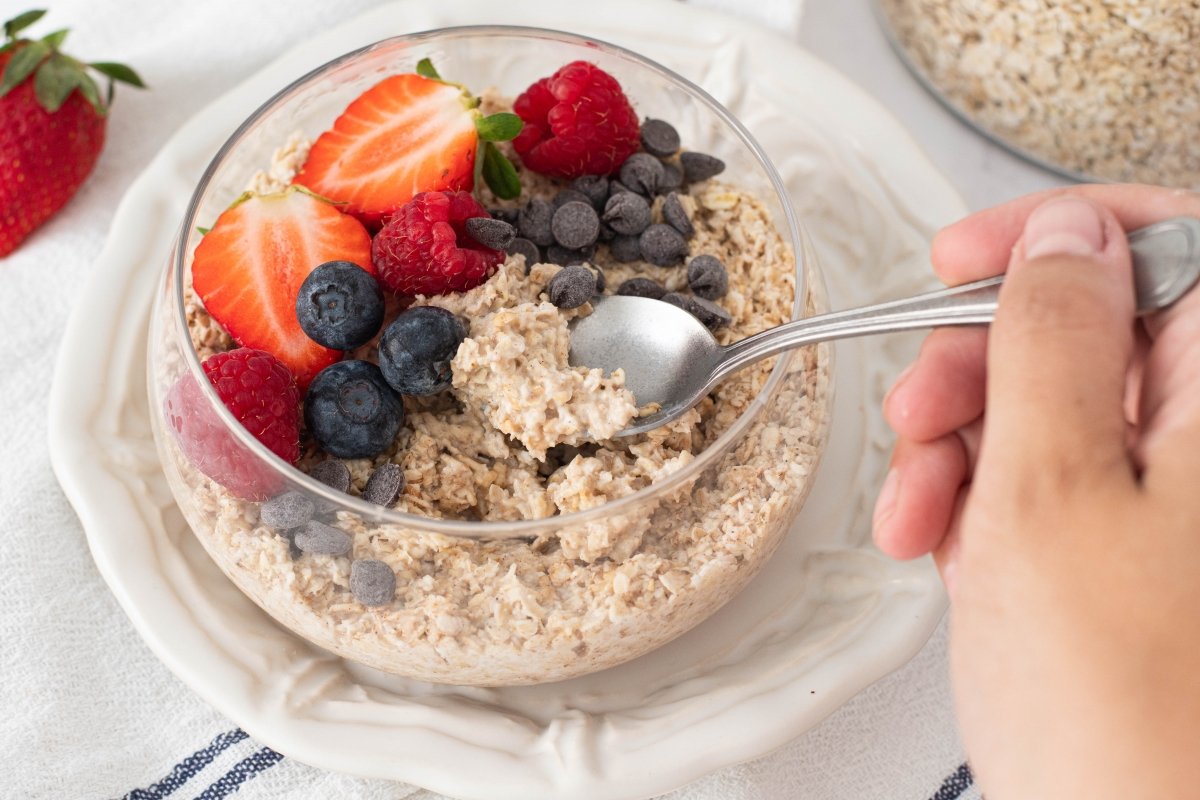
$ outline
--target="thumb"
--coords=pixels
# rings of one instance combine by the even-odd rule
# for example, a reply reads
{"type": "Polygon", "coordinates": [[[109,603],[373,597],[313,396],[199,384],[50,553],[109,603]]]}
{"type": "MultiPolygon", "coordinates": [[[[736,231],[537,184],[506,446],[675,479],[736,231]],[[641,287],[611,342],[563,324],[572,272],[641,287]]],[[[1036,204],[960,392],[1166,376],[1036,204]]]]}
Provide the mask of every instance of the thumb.
{"type": "Polygon", "coordinates": [[[1036,208],[1026,220],[1022,238],[1014,249],[989,338],[987,416],[980,468],[993,467],[999,475],[1014,476],[1022,492],[1033,486],[1059,495],[1073,483],[1086,482],[1105,471],[1130,473],[1123,402],[1127,371],[1134,349],[1134,294],[1131,261],[1126,235],[1111,211],[1081,198],[1069,196],[1053,199],[1036,208]]]}

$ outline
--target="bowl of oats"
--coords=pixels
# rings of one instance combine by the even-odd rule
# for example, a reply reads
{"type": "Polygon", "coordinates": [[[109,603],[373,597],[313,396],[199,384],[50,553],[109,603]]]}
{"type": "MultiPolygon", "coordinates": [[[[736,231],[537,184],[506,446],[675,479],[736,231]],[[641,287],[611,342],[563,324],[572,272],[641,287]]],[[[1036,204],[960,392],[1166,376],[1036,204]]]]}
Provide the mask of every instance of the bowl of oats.
{"type": "Polygon", "coordinates": [[[147,374],[155,440],[173,496],[201,544],[234,584],[284,627],[339,656],[387,672],[423,681],[489,686],[541,683],[588,674],[646,654],[706,619],[749,582],[789,530],[811,486],[828,434],[831,387],[830,352],[819,346],[781,356],[730,377],[681,419],[636,437],[616,435],[648,408],[639,408],[619,369],[609,374],[568,363],[570,327],[598,294],[636,294],[685,308],[726,343],[825,308],[819,269],[774,168],[746,129],[712,98],[682,77],[628,50],[574,35],[540,29],[490,26],[445,29],[388,39],[342,56],[295,81],[259,107],[218,151],[192,195],[152,310],[147,374]]]}

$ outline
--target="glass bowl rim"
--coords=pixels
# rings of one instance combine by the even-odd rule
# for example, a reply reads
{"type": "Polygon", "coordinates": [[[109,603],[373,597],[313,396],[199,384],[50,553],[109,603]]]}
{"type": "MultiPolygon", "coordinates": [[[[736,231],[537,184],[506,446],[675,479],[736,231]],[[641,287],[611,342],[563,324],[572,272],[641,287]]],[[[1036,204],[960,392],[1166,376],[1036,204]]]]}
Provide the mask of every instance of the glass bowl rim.
{"type": "Polygon", "coordinates": [[[795,263],[795,287],[790,320],[800,318],[806,295],[805,268],[810,267],[807,240],[796,217],[783,179],[753,135],[723,105],[695,83],[664,66],[629,49],[593,37],[541,27],[510,25],[470,25],[437,28],[384,38],[335,57],[305,73],[274,94],[238,125],[210,160],[190,198],[173,250],[174,285],[172,294],[175,332],[186,345],[181,348],[188,371],[225,427],[251,455],[266,464],[285,481],[331,504],[335,511],[349,511],[374,522],[392,524],[416,531],[473,540],[530,538],[562,528],[587,523],[634,509],[647,499],[670,491],[696,476],[737,443],[753,421],[765,410],[767,400],[778,388],[795,353],[781,354],[762,388],[732,425],[682,469],[641,489],[595,507],[539,519],[482,521],[437,519],[381,506],[329,487],[273,453],[235,419],[205,375],[187,325],[184,280],[188,242],[203,195],[228,156],[251,128],[307,84],[370,52],[400,43],[421,43],[447,37],[487,37],[506,36],[553,40],[567,45],[598,50],[638,65],[681,89],[710,110],[753,156],[767,177],[783,215],[795,263]]]}

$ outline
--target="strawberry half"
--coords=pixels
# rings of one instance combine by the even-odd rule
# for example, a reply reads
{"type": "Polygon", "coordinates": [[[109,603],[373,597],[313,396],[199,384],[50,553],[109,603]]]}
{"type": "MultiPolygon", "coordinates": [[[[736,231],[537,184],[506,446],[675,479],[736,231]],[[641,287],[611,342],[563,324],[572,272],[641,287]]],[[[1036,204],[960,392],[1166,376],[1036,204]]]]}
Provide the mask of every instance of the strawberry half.
{"type": "Polygon", "coordinates": [[[484,118],[478,109],[479,101],[459,85],[442,81],[427,59],[418,64],[418,72],[389,76],[356,98],[337,119],[331,129],[319,135],[293,182],[344,205],[345,210],[373,228],[420,192],[473,190],[476,176],[481,173],[499,197],[515,197],[520,191],[515,172],[491,142],[510,139],[520,131],[521,122],[514,114],[497,114],[484,118]],[[478,153],[481,139],[486,144],[482,159],[478,153]]]}
{"type": "Polygon", "coordinates": [[[328,261],[351,261],[373,274],[370,235],[360,222],[326,201],[296,186],[282,192],[262,196],[247,195],[223,212],[196,249],[192,266],[193,287],[208,311],[240,345],[269,352],[286,365],[302,390],[321,369],[340,360],[343,352],[318,345],[301,330],[294,308],[301,284],[313,269],[328,261]]]}

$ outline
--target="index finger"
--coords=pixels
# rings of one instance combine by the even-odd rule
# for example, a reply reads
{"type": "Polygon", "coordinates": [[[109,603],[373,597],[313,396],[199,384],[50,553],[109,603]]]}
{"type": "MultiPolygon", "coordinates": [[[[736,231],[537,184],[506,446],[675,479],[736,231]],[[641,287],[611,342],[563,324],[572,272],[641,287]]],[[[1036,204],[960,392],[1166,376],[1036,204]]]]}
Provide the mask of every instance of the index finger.
{"type": "Polygon", "coordinates": [[[1090,184],[1044,191],[1025,196],[969,216],[939,232],[932,243],[931,260],[936,274],[946,285],[955,285],[1000,274],[1005,270],[1030,214],[1050,198],[1063,195],[1072,195],[1086,198],[1111,210],[1125,231],[1131,231],[1173,216],[1200,216],[1200,193],[1185,190],[1134,184],[1090,184]]]}

